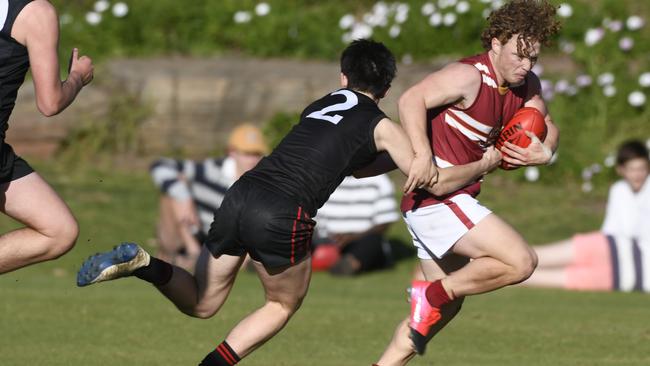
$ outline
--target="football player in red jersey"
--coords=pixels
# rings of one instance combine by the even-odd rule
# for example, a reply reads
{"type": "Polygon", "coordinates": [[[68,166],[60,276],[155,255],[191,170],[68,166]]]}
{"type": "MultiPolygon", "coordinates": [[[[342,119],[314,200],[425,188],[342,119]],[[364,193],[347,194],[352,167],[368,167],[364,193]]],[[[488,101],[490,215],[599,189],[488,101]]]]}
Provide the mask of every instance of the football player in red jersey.
{"type": "MultiPolygon", "coordinates": [[[[530,133],[533,142],[525,149],[509,143],[502,148],[503,161],[520,166],[547,164],[558,145],[558,132],[542,100],[539,78],[530,70],[536,62],[541,49],[559,29],[559,22],[555,19],[556,8],[545,0],[511,0],[491,14],[482,37],[485,53],[459,60],[428,76],[405,92],[399,100],[400,118],[415,150],[415,158],[410,168],[409,177],[414,179],[430,175],[432,170],[466,164],[480,159],[486,148],[493,145],[503,123],[507,121],[523,106],[538,108],[545,117],[548,133],[543,142],[530,133]]],[[[515,230],[475,199],[480,190],[480,180],[452,193],[438,196],[423,190],[416,190],[404,196],[401,206],[420,259],[425,280],[414,280],[410,289],[411,317],[400,324],[390,344],[376,365],[405,365],[416,353],[422,354],[428,340],[458,312],[464,296],[483,293],[523,281],[531,275],[537,263],[535,253],[515,230]]]]}

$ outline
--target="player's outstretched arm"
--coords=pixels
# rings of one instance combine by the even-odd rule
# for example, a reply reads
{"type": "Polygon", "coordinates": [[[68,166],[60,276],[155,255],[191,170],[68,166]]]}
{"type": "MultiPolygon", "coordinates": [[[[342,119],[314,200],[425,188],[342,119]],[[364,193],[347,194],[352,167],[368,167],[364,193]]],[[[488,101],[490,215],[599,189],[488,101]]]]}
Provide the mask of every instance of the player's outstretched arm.
{"type": "Polygon", "coordinates": [[[483,176],[497,168],[502,159],[502,154],[493,145],[486,150],[481,159],[471,163],[445,168],[439,168],[439,177],[438,181],[433,187],[425,187],[429,192],[437,196],[448,194],[475,182],[483,176]]]}
{"type": "Polygon", "coordinates": [[[72,52],[68,78],[61,83],[57,51],[59,34],[59,21],[55,8],[46,0],[37,0],[25,6],[18,16],[12,29],[12,37],[27,47],[35,89],[37,106],[40,112],[46,116],[56,115],[66,108],[74,99],[83,86],[89,83],[93,77],[93,68],[91,59],[85,56],[79,57],[76,47],[72,52]]]}
{"type": "MultiPolygon", "coordinates": [[[[409,139],[404,130],[397,124],[387,118],[383,118],[377,125],[374,131],[375,144],[378,151],[386,151],[391,159],[394,165],[402,171],[408,178],[404,186],[403,191],[407,193],[420,186],[429,184],[429,178],[408,175],[414,158],[413,150],[409,139]]],[[[390,166],[384,162],[384,167],[390,166]]],[[[433,170],[437,169],[433,165],[433,170]]]]}
{"type": "Polygon", "coordinates": [[[427,110],[439,106],[461,102],[467,98],[468,93],[475,93],[480,82],[480,76],[477,70],[468,64],[453,63],[440,70],[431,74],[409,89],[400,97],[399,104],[400,120],[413,146],[414,159],[408,174],[409,180],[414,181],[428,180],[428,185],[433,185],[437,179],[435,166],[433,162],[430,144],[427,134],[427,110]]]}

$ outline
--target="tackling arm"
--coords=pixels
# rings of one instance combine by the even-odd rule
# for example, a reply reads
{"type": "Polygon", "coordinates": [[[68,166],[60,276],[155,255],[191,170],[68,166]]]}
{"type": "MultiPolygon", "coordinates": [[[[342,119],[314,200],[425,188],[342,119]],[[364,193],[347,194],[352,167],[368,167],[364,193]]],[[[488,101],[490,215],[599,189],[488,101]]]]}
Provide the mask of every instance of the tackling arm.
{"type": "Polygon", "coordinates": [[[454,103],[461,103],[470,99],[469,94],[475,93],[480,82],[480,75],[472,66],[459,63],[453,63],[440,70],[431,74],[408,90],[400,97],[399,104],[400,120],[413,146],[415,156],[408,175],[408,183],[413,180],[426,180],[429,185],[433,185],[437,179],[437,169],[433,163],[431,147],[427,136],[426,119],[427,110],[436,107],[454,103]]]}

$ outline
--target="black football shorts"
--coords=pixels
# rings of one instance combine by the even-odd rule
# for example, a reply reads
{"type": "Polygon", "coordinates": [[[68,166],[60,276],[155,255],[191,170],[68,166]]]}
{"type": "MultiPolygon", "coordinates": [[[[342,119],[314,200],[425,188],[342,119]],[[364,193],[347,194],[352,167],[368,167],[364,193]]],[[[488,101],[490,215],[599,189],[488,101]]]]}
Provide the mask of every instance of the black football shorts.
{"type": "Polygon", "coordinates": [[[3,142],[0,146],[0,184],[5,184],[23,177],[33,172],[33,169],[26,161],[15,154],[12,148],[9,144],[3,142]]]}
{"type": "Polygon", "coordinates": [[[310,245],[315,222],[303,208],[284,195],[244,179],[240,179],[229,189],[220,207],[216,213],[205,243],[207,247],[215,257],[225,254],[239,256],[248,253],[253,259],[262,263],[265,267],[273,268],[296,264],[310,254],[310,245]]]}

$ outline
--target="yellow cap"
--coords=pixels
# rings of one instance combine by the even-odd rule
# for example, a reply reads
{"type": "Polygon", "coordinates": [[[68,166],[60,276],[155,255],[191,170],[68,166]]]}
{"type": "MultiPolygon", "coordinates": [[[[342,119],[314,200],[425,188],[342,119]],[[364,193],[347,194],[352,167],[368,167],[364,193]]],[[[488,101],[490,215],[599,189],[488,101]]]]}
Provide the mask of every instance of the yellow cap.
{"type": "Polygon", "coordinates": [[[235,128],[231,133],[228,142],[228,148],[247,153],[253,153],[266,154],[268,151],[268,147],[261,131],[259,128],[251,124],[241,124],[235,128]]]}

